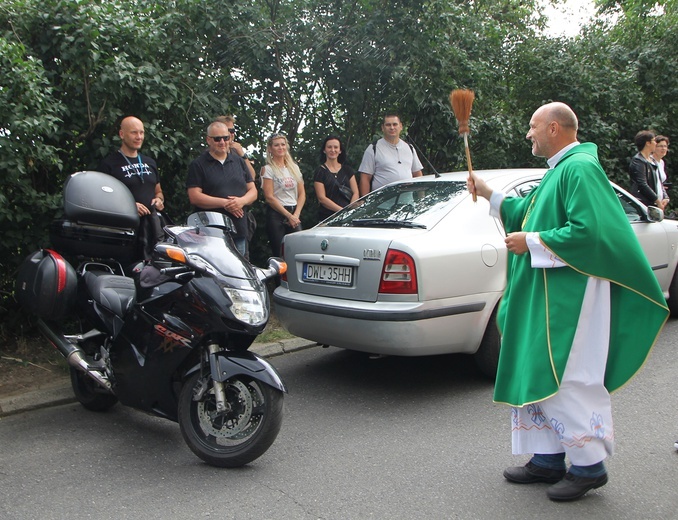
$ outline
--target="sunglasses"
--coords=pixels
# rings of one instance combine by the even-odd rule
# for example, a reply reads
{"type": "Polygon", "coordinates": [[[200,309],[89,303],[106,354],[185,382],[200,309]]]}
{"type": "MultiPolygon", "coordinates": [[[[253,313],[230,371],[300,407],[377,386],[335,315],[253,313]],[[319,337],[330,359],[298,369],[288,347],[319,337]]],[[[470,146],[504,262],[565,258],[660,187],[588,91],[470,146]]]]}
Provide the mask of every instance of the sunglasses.
{"type": "Polygon", "coordinates": [[[230,134],[234,134],[236,132],[235,128],[229,128],[228,130],[230,134]]]}
{"type": "Polygon", "coordinates": [[[230,139],[230,136],[228,135],[224,136],[207,136],[216,142],[227,141],[231,140],[230,139]]]}

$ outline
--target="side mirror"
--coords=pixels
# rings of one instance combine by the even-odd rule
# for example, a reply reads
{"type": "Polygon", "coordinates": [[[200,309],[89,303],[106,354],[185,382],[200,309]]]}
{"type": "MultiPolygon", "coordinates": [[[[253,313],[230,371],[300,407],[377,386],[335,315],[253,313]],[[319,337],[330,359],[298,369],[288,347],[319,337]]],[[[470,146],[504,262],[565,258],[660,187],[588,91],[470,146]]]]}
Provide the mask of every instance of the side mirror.
{"type": "Polygon", "coordinates": [[[653,206],[649,206],[647,209],[648,220],[651,222],[660,222],[664,220],[664,211],[657,207],[653,206]]]}

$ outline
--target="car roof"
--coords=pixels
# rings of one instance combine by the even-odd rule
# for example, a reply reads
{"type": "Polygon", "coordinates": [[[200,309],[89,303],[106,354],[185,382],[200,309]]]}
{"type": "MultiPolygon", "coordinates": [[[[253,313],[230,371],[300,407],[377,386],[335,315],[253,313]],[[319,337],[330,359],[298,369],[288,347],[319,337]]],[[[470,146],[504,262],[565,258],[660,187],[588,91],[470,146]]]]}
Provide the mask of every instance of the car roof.
{"type": "MultiPolygon", "coordinates": [[[[474,174],[487,181],[494,181],[515,180],[524,177],[540,177],[548,170],[545,168],[511,168],[507,169],[474,170],[474,174]]],[[[452,181],[466,180],[468,176],[468,170],[461,171],[441,173],[440,177],[430,174],[418,178],[425,182],[440,179],[452,181]]]]}

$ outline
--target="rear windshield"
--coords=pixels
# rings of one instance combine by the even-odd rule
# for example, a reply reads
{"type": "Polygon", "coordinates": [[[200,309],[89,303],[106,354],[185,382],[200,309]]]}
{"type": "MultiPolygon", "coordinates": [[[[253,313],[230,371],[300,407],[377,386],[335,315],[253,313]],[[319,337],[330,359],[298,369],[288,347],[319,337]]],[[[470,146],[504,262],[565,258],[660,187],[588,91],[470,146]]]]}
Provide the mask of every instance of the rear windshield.
{"type": "Polygon", "coordinates": [[[429,182],[409,182],[390,185],[373,192],[349,205],[322,222],[319,226],[404,227],[428,228],[434,225],[458,203],[460,199],[468,195],[465,181],[431,181],[429,182]]]}

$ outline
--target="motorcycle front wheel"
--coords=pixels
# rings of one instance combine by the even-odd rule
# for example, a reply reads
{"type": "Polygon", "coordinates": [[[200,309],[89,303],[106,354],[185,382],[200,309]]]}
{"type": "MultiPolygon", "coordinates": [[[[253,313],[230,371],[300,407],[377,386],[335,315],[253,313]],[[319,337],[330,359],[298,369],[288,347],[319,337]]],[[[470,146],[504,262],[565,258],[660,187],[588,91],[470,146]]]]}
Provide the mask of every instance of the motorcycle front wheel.
{"type": "Polygon", "coordinates": [[[217,412],[215,397],[211,379],[207,378],[207,390],[203,392],[204,382],[197,372],[187,380],[180,393],[178,412],[179,423],[185,442],[196,455],[208,464],[219,467],[240,467],[258,458],[272,445],[281,428],[283,411],[283,393],[259,381],[242,376],[236,376],[224,382],[227,411],[217,412]]]}

